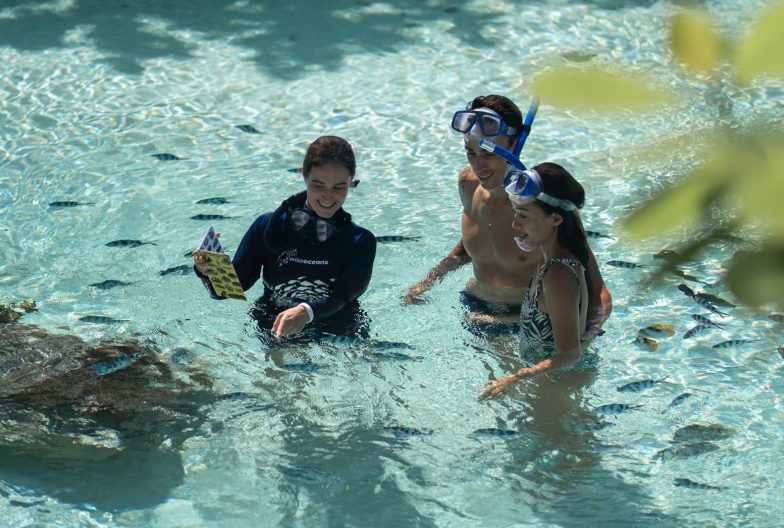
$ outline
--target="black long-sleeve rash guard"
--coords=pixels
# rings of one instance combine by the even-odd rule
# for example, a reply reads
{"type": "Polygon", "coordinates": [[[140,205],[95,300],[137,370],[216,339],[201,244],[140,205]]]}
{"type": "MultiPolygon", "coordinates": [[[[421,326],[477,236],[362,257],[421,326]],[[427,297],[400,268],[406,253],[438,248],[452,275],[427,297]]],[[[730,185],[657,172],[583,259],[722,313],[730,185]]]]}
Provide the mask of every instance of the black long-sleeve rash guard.
{"type": "MultiPolygon", "coordinates": [[[[264,241],[264,231],[273,216],[272,212],[259,216],[245,234],[233,259],[233,264],[244,291],[250,289],[261,276],[265,287],[264,297],[282,307],[290,307],[305,301],[313,309],[314,321],[323,320],[345,308],[363,294],[370,282],[376,249],[376,239],[372,233],[350,221],[324,242],[313,244],[292,234],[285,238],[286,247],[281,253],[273,253],[264,241]]],[[[279,229],[286,229],[288,215],[284,214],[280,219],[279,229]]],[[[205,280],[212,297],[219,298],[209,282],[205,280]]]]}

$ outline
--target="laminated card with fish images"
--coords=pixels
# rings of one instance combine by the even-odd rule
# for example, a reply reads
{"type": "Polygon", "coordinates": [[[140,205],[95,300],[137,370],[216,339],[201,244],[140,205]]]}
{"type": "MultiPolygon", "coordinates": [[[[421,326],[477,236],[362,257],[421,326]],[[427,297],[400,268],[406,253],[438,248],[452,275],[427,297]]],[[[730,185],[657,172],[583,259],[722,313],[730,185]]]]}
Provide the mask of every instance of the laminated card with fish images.
{"type": "Polygon", "coordinates": [[[241,284],[228,254],[224,253],[218,238],[215,233],[213,226],[210,226],[205,234],[203,239],[198,249],[203,256],[205,257],[209,279],[217,295],[237,299],[246,300],[241,284]]]}
{"type": "Polygon", "coordinates": [[[231,298],[235,299],[246,300],[241,284],[228,254],[201,250],[200,253],[205,257],[208,276],[211,283],[215,291],[218,296],[231,298]]]}

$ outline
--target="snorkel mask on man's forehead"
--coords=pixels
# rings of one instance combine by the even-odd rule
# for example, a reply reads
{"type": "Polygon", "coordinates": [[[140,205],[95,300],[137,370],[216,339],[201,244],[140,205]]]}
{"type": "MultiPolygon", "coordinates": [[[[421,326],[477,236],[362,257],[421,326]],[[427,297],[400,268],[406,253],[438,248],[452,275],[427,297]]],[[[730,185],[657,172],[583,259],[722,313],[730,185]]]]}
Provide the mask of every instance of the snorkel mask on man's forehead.
{"type": "Polygon", "coordinates": [[[464,134],[481,134],[480,147],[505,159],[507,163],[520,170],[526,170],[525,166],[520,159],[520,155],[531,129],[532,124],[537,112],[539,103],[538,99],[534,97],[527,114],[520,129],[508,126],[498,113],[489,108],[469,109],[456,112],[453,116],[451,126],[455,130],[464,134]],[[498,136],[518,136],[512,152],[486,139],[498,136]]]}

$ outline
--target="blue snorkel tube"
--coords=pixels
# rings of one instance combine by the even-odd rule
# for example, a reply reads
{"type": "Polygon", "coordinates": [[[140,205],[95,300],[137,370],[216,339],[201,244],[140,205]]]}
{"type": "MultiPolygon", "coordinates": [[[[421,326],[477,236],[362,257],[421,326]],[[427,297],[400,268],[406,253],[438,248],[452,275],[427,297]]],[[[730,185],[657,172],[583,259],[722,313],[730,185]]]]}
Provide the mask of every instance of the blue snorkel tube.
{"type": "Polygon", "coordinates": [[[481,139],[479,144],[480,148],[499,156],[505,159],[508,164],[522,171],[526,171],[526,167],[520,159],[520,155],[524,145],[530,133],[531,126],[538,110],[539,104],[538,98],[534,97],[527,114],[523,122],[522,129],[519,135],[512,152],[485,139],[481,139]]]}

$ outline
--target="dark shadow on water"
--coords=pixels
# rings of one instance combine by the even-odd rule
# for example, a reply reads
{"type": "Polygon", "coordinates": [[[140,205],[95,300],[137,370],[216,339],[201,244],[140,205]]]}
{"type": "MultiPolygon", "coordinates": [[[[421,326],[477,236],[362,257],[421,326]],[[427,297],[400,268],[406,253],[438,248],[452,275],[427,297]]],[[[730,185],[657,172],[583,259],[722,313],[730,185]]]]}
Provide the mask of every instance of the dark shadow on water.
{"type": "MultiPolygon", "coordinates": [[[[57,12],[39,6],[34,1],[8,0],[2,4],[15,15],[11,18],[0,19],[0,46],[9,46],[24,51],[38,51],[69,46],[67,37],[79,27],[88,40],[103,56],[101,60],[125,74],[141,74],[147,61],[158,58],[192,58],[198,51],[199,43],[177,35],[178,31],[196,32],[206,41],[228,42],[253,52],[255,63],[268,74],[281,79],[297,79],[313,65],[331,71],[341,66],[346,57],[354,53],[394,53],[401,46],[421,39],[414,30],[440,20],[451,24],[446,31],[472,48],[491,48],[496,41],[484,37],[482,29],[497,24],[498,15],[488,12],[468,11],[463,2],[455,0],[402,0],[386,3],[375,3],[368,0],[296,0],[292,2],[213,0],[135,2],[131,0],[74,0],[72,7],[57,12]]],[[[621,9],[632,6],[649,5],[654,2],[627,0],[582,0],[598,9],[621,9]]]]}

